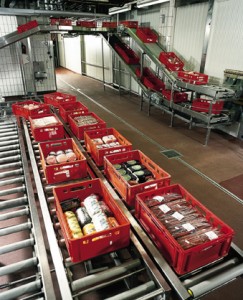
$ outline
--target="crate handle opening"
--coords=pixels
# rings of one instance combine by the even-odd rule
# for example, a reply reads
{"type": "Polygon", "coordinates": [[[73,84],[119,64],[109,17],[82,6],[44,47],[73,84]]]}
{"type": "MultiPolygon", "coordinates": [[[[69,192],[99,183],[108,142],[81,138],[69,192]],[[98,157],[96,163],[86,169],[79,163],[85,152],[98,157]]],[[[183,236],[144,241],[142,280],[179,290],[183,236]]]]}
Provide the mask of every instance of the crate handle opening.
{"type": "Polygon", "coordinates": [[[112,235],[112,233],[108,233],[106,234],[102,234],[101,236],[95,237],[90,241],[95,242],[101,239],[108,238],[112,235]]]}
{"type": "MultiPolygon", "coordinates": [[[[84,186],[76,186],[78,187],[73,187],[69,190],[71,191],[74,192],[72,191],[77,191],[86,189],[86,187],[84,186]]],[[[69,192],[67,190],[64,192],[69,192]]]]}

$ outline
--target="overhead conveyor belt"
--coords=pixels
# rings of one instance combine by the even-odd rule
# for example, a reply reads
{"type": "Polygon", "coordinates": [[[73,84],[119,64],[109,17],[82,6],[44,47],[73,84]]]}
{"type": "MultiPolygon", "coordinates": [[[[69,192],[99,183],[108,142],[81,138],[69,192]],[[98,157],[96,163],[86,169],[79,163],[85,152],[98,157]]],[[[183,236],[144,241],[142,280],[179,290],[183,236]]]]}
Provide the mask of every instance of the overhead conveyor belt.
{"type": "Polygon", "coordinates": [[[234,97],[234,91],[230,89],[213,85],[200,85],[190,84],[182,81],[177,78],[176,74],[167,70],[163,64],[159,60],[159,56],[161,52],[166,50],[158,43],[143,43],[140,39],[136,34],[136,29],[129,28],[125,28],[125,32],[137,43],[144,52],[155,64],[163,73],[168,79],[171,83],[175,85],[174,88],[178,87],[179,88],[187,89],[213,98],[215,99],[230,98],[234,97]]]}

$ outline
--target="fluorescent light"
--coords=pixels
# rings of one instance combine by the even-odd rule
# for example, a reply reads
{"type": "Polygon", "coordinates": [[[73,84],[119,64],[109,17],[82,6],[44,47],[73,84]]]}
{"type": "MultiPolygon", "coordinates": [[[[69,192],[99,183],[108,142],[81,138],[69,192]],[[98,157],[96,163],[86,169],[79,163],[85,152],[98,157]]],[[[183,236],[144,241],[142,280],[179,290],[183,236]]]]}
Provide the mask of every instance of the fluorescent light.
{"type": "Polygon", "coordinates": [[[109,15],[112,15],[124,12],[130,11],[132,6],[130,5],[132,4],[125,4],[124,6],[120,7],[113,7],[109,9],[109,15]]]}
{"type": "Polygon", "coordinates": [[[145,7],[148,6],[152,5],[159,4],[166,2],[169,2],[169,0],[138,0],[137,3],[137,8],[145,7]]]}

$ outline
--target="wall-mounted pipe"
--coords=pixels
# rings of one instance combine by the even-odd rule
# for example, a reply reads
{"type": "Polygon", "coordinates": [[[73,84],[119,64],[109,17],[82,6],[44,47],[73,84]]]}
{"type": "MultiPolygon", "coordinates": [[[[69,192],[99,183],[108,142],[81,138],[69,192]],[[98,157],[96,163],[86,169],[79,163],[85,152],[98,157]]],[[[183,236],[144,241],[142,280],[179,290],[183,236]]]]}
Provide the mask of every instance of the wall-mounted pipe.
{"type": "Polygon", "coordinates": [[[98,18],[110,17],[106,14],[88,13],[84,12],[64,11],[43,10],[27,9],[19,9],[11,8],[13,9],[5,8],[0,8],[0,15],[15,16],[40,16],[67,17],[89,18],[93,19],[98,18]]]}

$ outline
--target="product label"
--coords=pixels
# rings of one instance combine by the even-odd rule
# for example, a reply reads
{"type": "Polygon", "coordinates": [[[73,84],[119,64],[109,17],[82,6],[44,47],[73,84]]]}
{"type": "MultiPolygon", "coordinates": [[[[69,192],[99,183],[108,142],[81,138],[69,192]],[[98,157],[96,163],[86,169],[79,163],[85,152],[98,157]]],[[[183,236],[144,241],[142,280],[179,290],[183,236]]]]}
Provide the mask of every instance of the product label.
{"type": "Polygon", "coordinates": [[[181,220],[185,217],[184,216],[178,212],[174,212],[176,213],[172,214],[173,217],[180,221],[181,220]]]}
{"type": "Polygon", "coordinates": [[[186,224],[182,224],[182,227],[186,229],[188,231],[193,231],[195,228],[192,224],[188,223],[184,223],[186,224]]]}
{"type": "Polygon", "coordinates": [[[218,236],[214,231],[210,231],[206,233],[205,233],[210,240],[214,240],[214,239],[218,238],[218,236]]]}
{"type": "Polygon", "coordinates": [[[165,204],[163,204],[159,206],[159,208],[162,212],[166,213],[170,211],[171,209],[165,204]]]}
{"type": "Polygon", "coordinates": [[[164,201],[164,197],[162,196],[157,195],[159,196],[154,196],[153,199],[159,202],[163,202],[164,201]]]}

